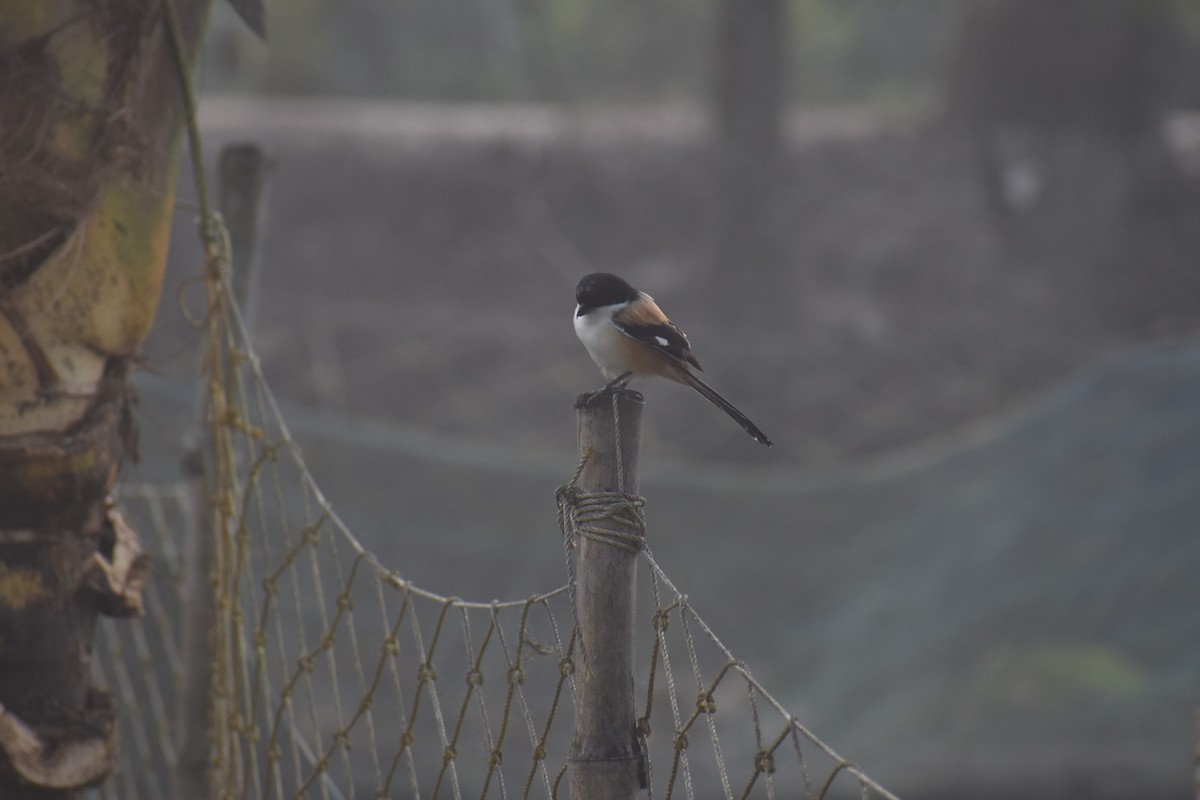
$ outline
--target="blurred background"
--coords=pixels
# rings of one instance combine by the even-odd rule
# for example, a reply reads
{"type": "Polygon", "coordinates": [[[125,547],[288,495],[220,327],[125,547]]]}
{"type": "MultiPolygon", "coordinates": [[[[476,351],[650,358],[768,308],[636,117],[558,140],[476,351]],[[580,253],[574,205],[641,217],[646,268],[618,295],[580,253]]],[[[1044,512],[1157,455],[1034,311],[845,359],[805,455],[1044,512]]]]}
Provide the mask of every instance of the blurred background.
{"type": "MultiPolygon", "coordinates": [[[[575,468],[573,398],[603,382],[570,328],[575,281],[589,271],[614,271],[653,296],[688,334],[710,380],[776,441],[768,451],[687,388],[648,384],[642,482],[655,557],[736,654],[809,727],[890,789],[906,797],[1179,798],[1192,795],[1200,685],[1200,53],[1200,5],[1190,0],[648,0],[293,0],[268,4],[269,44],[258,41],[223,3],[215,9],[202,66],[201,128],[209,166],[224,143],[256,140],[274,159],[251,318],[262,366],[324,492],[370,550],[423,587],[476,600],[521,598],[564,582],[553,491],[575,468]]],[[[194,407],[200,252],[191,216],[179,213],[168,287],[140,380],[143,461],[130,481],[171,473],[194,407]]]]}

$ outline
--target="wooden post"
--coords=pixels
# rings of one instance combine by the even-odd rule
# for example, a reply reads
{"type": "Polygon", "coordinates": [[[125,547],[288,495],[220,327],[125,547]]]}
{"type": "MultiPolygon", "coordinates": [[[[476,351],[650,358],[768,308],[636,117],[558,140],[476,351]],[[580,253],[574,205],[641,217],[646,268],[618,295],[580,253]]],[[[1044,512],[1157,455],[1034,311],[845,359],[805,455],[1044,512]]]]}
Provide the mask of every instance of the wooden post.
{"type": "MultiPolygon", "coordinates": [[[[185,800],[202,800],[210,796],[208,774],[210,759],[209,727],[211,718],[213,627],[217,619],[215,589],[212,580],[216,548],[211,488],[205,474],[202,436],[184,454],[182,466],[190,498],[196,512],[186,552],[184,593],[185,597],[182,650],[185,673],[183,677],[174,736],[179,768],[172,775],[173,796],[185,800]]],[[[218,169],[221,210],[226,223],[232,250],[230,254],[234,292],[242,312],[248,337],[253,334],[258,278],[261,266],[258,247],[265,210],[265,200],[271,162],[256,144],[233,144],[221,149],[218,169]]],[[[206,416],[202,402],[196,410],[201,420],[206,416]]]]}
{"type": "Polygon", "coordinates": [[[1197,709],[1195,716],[1196,738],[1196,746],[1194,764],[1194,787],[1196,800],[1200,800],[1200,709],[1197,709]]]}
{"type": "Polygon", "coordinates": [[[233,289],[240,307],[248,336],[252,337],[255,329],[262,260],[261,235],[269,193],[269,179],[274,164],[256,143],[231,143],[222,148],[218,160],[219,194],[220,208],[230,235],[233,289]]]}
{"type": "Polygon", "coordinates": [[[214,590],[211,578],[215,549],[210,487],[206,475],[202,447],[197,443],[185,452],[182,463],[189,499],[195,514],[189,534],[184,571],[185,612],[182,647],[184,670],[174,736],[177,755],[177,768],[172,775],[173,796],[182,800],[202,800],[210,796],[208,777],[210,758],[209,726],[211,719],[213,625],[216,618],[214,590]]]}
{"type": "MultiPolygon", "coordinates": [[[[570,755],[570,793],[572,800],[625,800],[636,797],[640,789],[640,757],[635,737],[636,718],[633,679],[633,611],[637,552],[581,535],[577,542],[575,603],[581,643],[577,655],[574,735],[570,755]]],[[[631,495],[638,494],[638,467],[643,401],[637,392],[623,391],[581,397],[577,405],[579,450],[589,455],[575,486],[581,492],[619,492],[631,495]]],[[[606,520],[600,527],[619,533],[635,533],[617,520],[606,520]]]]}

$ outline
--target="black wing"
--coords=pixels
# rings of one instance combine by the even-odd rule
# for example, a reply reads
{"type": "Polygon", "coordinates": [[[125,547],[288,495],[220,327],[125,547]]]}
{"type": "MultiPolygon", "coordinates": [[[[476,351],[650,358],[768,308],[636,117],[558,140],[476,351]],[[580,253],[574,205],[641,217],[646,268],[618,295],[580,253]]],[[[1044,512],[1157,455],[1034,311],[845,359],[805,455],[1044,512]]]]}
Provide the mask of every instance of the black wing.
{"type": "Polygon", "coordinates": [[[703,369],[691,351],[689,342],[685,334],[667,318],[649,296],[642,294],[644,302],[632,305],[616,314],[613,321],[617,328],[627,335],[672,358],[689,364],[698,369],[703,369]]]}

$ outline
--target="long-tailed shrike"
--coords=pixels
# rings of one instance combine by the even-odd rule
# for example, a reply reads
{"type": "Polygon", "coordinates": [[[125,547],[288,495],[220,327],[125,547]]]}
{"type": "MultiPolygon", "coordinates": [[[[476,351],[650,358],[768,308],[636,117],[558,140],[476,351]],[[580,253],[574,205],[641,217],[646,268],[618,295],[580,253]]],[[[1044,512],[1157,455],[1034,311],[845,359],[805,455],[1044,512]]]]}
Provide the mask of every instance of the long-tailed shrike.
{"type": "Polygon", "coordinates": [[[738,409],[693,373],[692,368],[703,370],[692,352],[686,335],[672,323],[648,294],[639,291],[617,276],[606,273],[593,273],[581,278],[576,289],[575,332],[609,383],[604,390],[622,387],[634,376],[658,375],[692,387],[735,420],[757,441],[767,446],[773,445],[765,434],[738,409]]]}

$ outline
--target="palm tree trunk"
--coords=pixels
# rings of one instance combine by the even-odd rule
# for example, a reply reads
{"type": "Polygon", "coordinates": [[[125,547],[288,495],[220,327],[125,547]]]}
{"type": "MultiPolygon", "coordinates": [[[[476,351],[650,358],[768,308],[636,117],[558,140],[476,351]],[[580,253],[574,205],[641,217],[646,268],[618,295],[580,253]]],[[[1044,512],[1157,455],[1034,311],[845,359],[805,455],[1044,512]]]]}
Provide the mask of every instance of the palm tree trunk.
{"type": "MultiPolygon", "coordinates": [[[[136,453],[126,376],[152,321],[158,301],[166,257],[181,120],[175,52],[158,2],[131,0],[101,3],[0,0],[0,798],[64,798],[110,773],[115,750],[114,709],[108,694],[90,685],[92,638],[98,615],[133,616],[141,611],[140,589],[148,566],[136,538],[107,498],[124,460],[136,453]]],[[[208,0],[175,0],[189,61],[202,32],[208,0]]]]}

